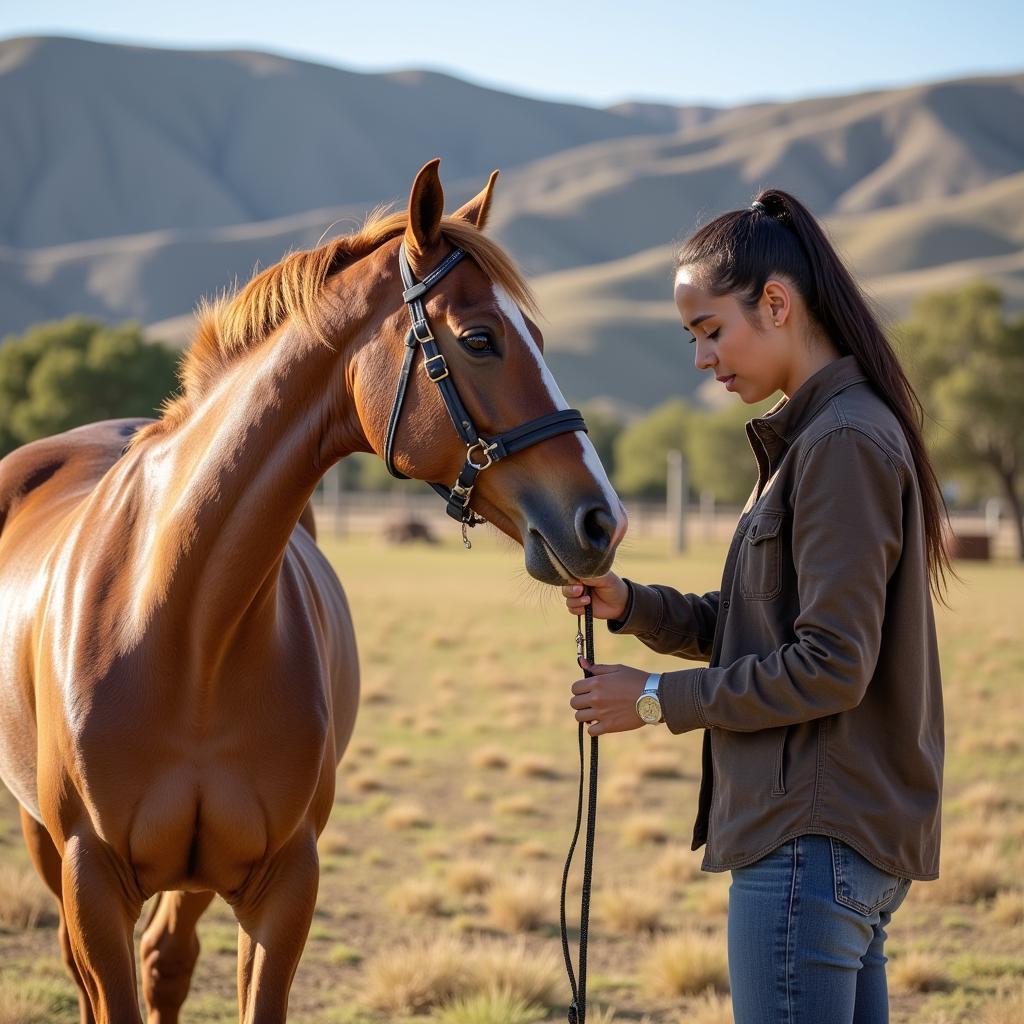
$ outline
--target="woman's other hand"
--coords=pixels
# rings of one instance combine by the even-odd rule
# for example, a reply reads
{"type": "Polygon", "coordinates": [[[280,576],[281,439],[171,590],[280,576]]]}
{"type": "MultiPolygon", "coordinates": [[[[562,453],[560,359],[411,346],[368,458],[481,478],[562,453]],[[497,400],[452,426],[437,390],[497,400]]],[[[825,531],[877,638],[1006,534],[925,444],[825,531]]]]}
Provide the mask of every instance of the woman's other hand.
{"type": "Polygon", "coordinates": [[[592,604],[594,617],[606,620],[621,618],[625,612],[629,597],[628,585],[612,571],[599,577],[580,580],[578,583],[562,586],[561,591],[566,600],[567,610],[574,615],[582,615],[587,604],[592,604]],[[584,587],[589,588],[589,593],[584,593],[584,587]]]}
{"type": "Polygon", "coordinates": [[[643,691],[649,673],[636,668],[619,664],[613,665],[593,664],[581,660],[581,666],[593,674],[573,683],[570,707],[574,709],[576,720],[588,724],[588,732],[592,736],[638,729],[645,724],[637,712],[636,703],[643,691]]]}

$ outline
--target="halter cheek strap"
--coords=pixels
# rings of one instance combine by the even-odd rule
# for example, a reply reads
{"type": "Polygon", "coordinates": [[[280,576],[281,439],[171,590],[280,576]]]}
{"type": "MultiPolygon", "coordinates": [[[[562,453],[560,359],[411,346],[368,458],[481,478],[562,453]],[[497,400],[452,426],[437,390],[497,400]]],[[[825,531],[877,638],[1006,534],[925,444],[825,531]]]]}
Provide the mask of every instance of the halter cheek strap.
{"type": "Polygon", "coordinates": [[[485,521],[469,507],[473,488],[480,473],[496,462],[526,448],[563,433],[587,430],[581,413],[574,409],[557,410],[511,429],[488,440],[480,435],[459,394],[444,357],[440,352],[430,328],[422,297],[466,256],[463,250],[455,249],[420,282],[415,281],[403,242],[399,250],[399,267],[404,287],[403,298],[409,309],[412,324],[405,340],[406,348],[386,434],[384,458],[389,474],[401,479],[408,479],[394,466],[394,442],[417,347],[423,352],[422,365],[429,379],[436,384],[455,430],[467,447],[466,462],[453,485],[449,487],[436,483],[429,484],[446,502],[447,514],[467,527],[485,521]]]}

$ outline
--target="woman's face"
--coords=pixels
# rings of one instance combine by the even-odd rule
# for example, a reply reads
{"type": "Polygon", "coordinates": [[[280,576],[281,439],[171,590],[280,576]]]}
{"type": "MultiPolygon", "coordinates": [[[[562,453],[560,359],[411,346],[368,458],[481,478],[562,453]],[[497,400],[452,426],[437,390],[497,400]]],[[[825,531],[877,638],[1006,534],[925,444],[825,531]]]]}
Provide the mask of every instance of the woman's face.
{"type": "Polygon", "coordinates": [[[737,393],[746,404],[755,404],[786,388],[791,368],[790,331],[777,329],[789,315],[789,295],[774,298],[768,285],[753,319],[762,326],[754,327],[735,296],[729,294],[717,296],[703,288],[690,268],[683,267],[677,272],[674,295],[684,328],[692,335],[695,346],[695,366],[701,370],[712,370],[728,391],[737,393]]]}

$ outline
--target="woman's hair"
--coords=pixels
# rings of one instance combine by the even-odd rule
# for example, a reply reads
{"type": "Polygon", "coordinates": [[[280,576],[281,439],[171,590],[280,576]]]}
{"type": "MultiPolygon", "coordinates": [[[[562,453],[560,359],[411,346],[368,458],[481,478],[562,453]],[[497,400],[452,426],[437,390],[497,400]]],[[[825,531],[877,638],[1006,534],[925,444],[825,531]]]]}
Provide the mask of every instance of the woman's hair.
{"type": "Polygon", "coordinates": [[[678,250],[675,267],[692,267],[702,279],[702,285],[716,295],[734,294],[752,321],[769,277],[786,277],[799,292],[813,320],[843,354],[852,354],[901,424],[911,450],[922,499],[929,575],[934,593],[944,595],[948,574],[954,575],[943,536],[948,513],[922,437],[923,407],[884,333],[859,288],[814,216],[792,195],[776,188],[761,191],[750,208],[724,213],[697,230],[678,250]]]}

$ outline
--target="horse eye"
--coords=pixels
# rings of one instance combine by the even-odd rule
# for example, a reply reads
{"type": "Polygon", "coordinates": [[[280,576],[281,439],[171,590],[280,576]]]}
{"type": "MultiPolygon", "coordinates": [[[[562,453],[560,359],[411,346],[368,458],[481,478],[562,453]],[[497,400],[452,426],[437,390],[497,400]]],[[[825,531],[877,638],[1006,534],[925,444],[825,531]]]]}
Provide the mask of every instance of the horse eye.
{"type": "Polygon", "coordinates": [[[495,351],[492,338],[489,332],[483,331],[478,331],[464,336],[460,339],[463,345],[470,351],[474,353],[482,353],[495,351]]]}

